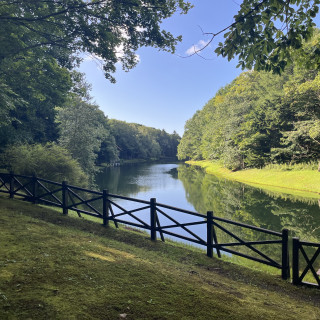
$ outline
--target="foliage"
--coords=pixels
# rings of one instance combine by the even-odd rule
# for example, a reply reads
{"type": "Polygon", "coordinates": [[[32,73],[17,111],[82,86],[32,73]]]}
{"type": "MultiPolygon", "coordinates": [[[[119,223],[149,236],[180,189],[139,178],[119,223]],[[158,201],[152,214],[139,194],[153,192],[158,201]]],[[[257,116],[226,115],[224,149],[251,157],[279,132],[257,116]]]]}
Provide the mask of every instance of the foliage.
{"type": "MultiPolygon", "coordinates": [[[[315,23],[314,21],[319,12],[320,0],[244,0],[241,4],[238,12],[234,17],[234,23],[220,32],[228,30],[224,35],[225,39],[223,43],[221,41],[215,51],[219,55],[231,59],[238,56],[239,60],[239,65],[244,69],[250,69],[270,71],[280,74],[288,64],[292,64],[295,49],[302,51],[303,43],[311,38],[314,32],[315,23]]],[[[320,65],[319,55],[320,51],[319,42],[316,47],[311,51],[309,51],[308,60],[312,61],[315,68],[319,69],[320,65]]]]}
{"type": "Polygon", "coordinates": [[[3,65],[0,61],[0,86],[2,90],[0,94],[0,109],[4,116],[0,124],[0,136],[1,146],[4,147],[9,144],[18,143],[44,143],[48,141],[53,141],[57,139],[57,130],[54,122],[55,114],[54,108],[63,104],[72,85],[69,72],[65,68],[61,68],[53,58],[47,58],[45,59],[41,56],[36,56],[32,54],[28,54],[18,59],[8,59],[3,65]]]}
{"type": "Polygon", "coordinates": [[[174,53],[175,46],[182,37],[175,37],[170,33],[161,29],[161,22],[178,11],[185,13],[190,9],[191,5],[183,0],[141,0],[129,1],[107,0],[90,1],[80,0],[58,1],[52,0],[16,1],[10,0],[0,5],[0,29],[2,34],[7,34],[0,41],[0,65],[7,59],[23,57],[27,51],[39,56],[45,55],[57,59],[60,65],[70,68],[79,62],[80,57],[79,53],[88,53],[100,61],[107,78],[114,82],[114,79],[110,74],[116,70],[116,63],[120,62],[125,70],[132,68],[138,62],[134,51],[143,46],[151,46],[174,53]]]}
{"type": "Polygon", "coordinates": [[[203,126],[203,121],[200,116],[200,111],[197,111],[191,119],[186,122],[185,129],[183,136],[183,138],[180,142],[178,146],[178,159],[192,159],[196,160],[201,159],[201,149],[200,151],[201,135],[202,133],[200,128],[204,127],[203,126]]]}
{"type": "Polygon", "coordinates": [[[305,170],[312,171],[317,170],[318,166],[318,163],[314,161],[311,161],[306,163],[302,163],[286,164],[288,163],[282,164],[269,164],[262,169],[267,170],[288,171],[300,171],[305,170]]]}
{"type": "MultiPolygon", "coordinates": [[[[265,72],[247,71],[238,76],[233,82],[222,89],[199,111],[186,123],[184,134],[178,147],[178,158],[183,159],[199,160],[203,159],[220,161],[228,168],[234,170],[243,169],[249,167],[262,167],[270,162],[289,163],[304,162],[320,159],[320,78],[317,70],[301,63],[300,56],[296,53],[297,62],[292,67],[286,69],[281,76],[265,72]]],[[[320,38],[317,34],[303,49],[317,46],[320,42],[320,38]]]]}
{"type": "Polygon", "coordinates": [[[68,102],[62,108],[58,108],[56,120],[58,122],[60,131],[59,144],[70,152],[73,158],[79,162],[83,170],[92,176],[96,170],[95,163],[97,157],[97,153],[100,149],[101,143],[105,136],[105,131],[102,122],[106,120],[103,112],[99,110],[97,106],[82,100],[77,96],[75,96],[70,98],[68,102]]]}
{"type": "Polygon", "coordinates": [[[34,145],[21,145],[8,147],[2,155],[1,153],[1,166],[6,168],[9,171],[13,171],[17,174],[30,175],[35,175],[41,178],[59,182],[65,180],[72,184],[83,186],[87,186],[88,178],[81,168],[78,162],[72,158],[70,153],[64,148],[52,143],[49,143],[45,145],[38,144],[34,145]]]}
{"type": "MultiPolygon", "coordinates": [[[[136,0],[132,1],[102,0],[93,1],[79,0],[62,1],[50,0],[18,1],[10,0],[0,2],[0,33],[5,36],[0,37],[0,153],[8,146],[39,143],[58,142],[69,150],[74,158],[80,162],[83,169],[90,174],[94,172],[96,163],[115,162],[119,159],[114,137],[110,132],[107,119],[97,107],[90,102],[89,87],[81,74],[73,70],[87,54],[100,62],[107,78],[114,83],[112,74],[116,69],[116,65],[121,64],[124,70],[130,70],[138,61],[135,51],[142,46],[150,46],[173,53],[177,43],[181,40],[181,36],[175,36],[161,28],[162,21],[177,12],[186,13],[192,6],[183,0],[136,0]]],[[[150,145],[150,151],[145,152],[145,158],[160,156],[162,151],[153,136],[146,135],[141,128],[139,132],[139,145],[150,145]]],[[[172,153],[174,148],[162,152],[172,153]]]]}
{"type": "Polygon", "coordinates": [[[283,158],[295,161],[300,161],[320,158],[320,113],[319,109],[320,105],[320,75],[314,76],[304,72],[299,68],[297,73],[288,84],[285,89],[285,95],[283,100],[286,107],[293,113],[292,118],[289,122],[291,130],[283,132],[282,142],[281,147],[272,149],[272,158],[274,159],[283,158]]]}
{"type": "Polygon", "coordinates": [[[163,130],[153,128],[133,123],[126,123],[126,122],[113,119],[109,121],[111,132],[115,139],[119,152],[120,159],[147,159],[176,158],[177,148],[180,139],[179,135],[175,132],[173,134],[169,134],[163,130]]]}

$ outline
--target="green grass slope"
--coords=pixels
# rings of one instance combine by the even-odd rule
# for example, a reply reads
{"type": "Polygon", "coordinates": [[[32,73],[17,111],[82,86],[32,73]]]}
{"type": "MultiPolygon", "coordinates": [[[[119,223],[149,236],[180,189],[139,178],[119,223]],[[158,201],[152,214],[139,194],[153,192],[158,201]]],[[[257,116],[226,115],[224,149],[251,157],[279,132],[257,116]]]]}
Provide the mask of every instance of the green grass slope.
{"type": "Polygon", "coordinates": [[[187,161],[186,163],[204,168],[208,174],[212,174],[226,178],[271,191],[285,193],[304,197],[319,198],[320,190],[320,172],[313,170],[289,170],[287,171],[279,169],[249,169],[236,171],[234,172],[222,167],[218,163],[205,160],[203,161],[187,161]]]}
{"type": "Polygon", "coordinates": [[[269,275],[242,267],[217,259],[208,259],[203,252],[172,243],[151,242],[144,233],[110,227],[106,228],[94,222],[62,215],[56,211],[16,200],[0,198],[0,319],[195,319],[320,319],[320,291],[316,289],[297,288],[275,276],[269,275]]]}

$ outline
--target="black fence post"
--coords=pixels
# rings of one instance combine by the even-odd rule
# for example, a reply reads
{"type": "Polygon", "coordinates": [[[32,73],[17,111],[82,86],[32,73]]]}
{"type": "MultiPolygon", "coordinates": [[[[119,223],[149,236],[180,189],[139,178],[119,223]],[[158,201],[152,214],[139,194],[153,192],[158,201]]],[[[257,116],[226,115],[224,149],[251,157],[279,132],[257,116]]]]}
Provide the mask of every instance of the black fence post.
{"type": "Polygon", "coordinates": [[[156,210],[156,198],[151,198],[150,201],[150,223],[151,239],[152,241],[156,241],[157,238],[156,233],[156,219],[157,215],[156,210]]]}
{"type": "Polygon", "coordinates": [[[14,198],[14,173],[12,170],[10,173],[9,188],[9,192],[10,198],[14,198]]]}
{"type": "Polygon", "coordinates": [[[36,204],[37,202],[37,179],[36,175],[33,175],[32,178],[32,200],[33,204],[36,204]]]}
{"type": "Polygon", "coordinates": [[[213,213],[212,211],[208,211],[207,214],[207,256],[211,258],[213,257],[213,213]]]}
{"type": "Polygon", "coordinates": [[[109,191],[104,189],[103,192],[103,225],[105,226],[109,226],[109,206],[108,195],[109,191]]]}
{"type": "Polygon", "coordinates": [[[68,190],[67,181],[63,181],[62,184],[62,199],[63,213],[64,215],[68,215],[68,190]]]}
{"type": "MultiPolygon", "coordinates": [[[[214,223],[212,227],[213,233],[213,237],[214,243],[216,246],[216,252],[219,258],[221,258],[221,253],[219,248],[218,245],[217,235],[215,230],[214,223]]],[[[212,214],[212,222],[213,224],[213,220],[214,216],[212,212],[212,214]]]]}
{"type": "Polygon", "coordinates": [[[295,285],[301,284],[299,282],[299,246],[300,248],[299,238],[293,238],[293,242],[292,261],[292,283],[295,285]]]}
{"type": "Polygon", "coordinates": [[[290,276],[290,268],[289,259],[288,240],[288,233],[289,235],[288,229],[283,229],[282,232],[282,279],[287,280],[290,276]]]}

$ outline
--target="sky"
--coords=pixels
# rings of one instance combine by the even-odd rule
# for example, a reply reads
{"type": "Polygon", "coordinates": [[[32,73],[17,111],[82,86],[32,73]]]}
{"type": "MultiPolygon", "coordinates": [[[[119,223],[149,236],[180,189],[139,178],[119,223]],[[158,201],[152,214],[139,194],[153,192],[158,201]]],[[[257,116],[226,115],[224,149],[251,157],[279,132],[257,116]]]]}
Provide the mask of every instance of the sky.
{"type": "Polygon", "coordinates": [[[176,49],[176,54],[167,53],[151,47],[142,48],[137,51],[140,61],[136,67],[128,72],[121,71],[121,66],[114,75],[117,83],[113,84],[104,78],[103,72],[93,60],[87,59],[81,64],[80,71],[85,73],[87,80],[92,86],[91,94],[94,100],[109,119],[114,119],[141,124],[159,129],[163,129],[169,133],[178,132],[182,137],[185,123],[189,119],[211,99],[219,89],[229,83],[243,71],[236,67],[237,60],[229,61],[214,54],[215,45],[224,40],[222,36],[216,38],[202,54],[203,58],[196,55],[186,58],[181,58],[188,56],[188,52],[192,51],[194,46],[201,46],[211,38],[202,32],[217,32],[229,25],[233,22],[233,16],[238,12],[240,0],[188,0],[195,6],[185,15],[177,14],[164,21],[162,25],[165,30],[170,31],[174,36],[182,35],[183,39],[176,49]]]}

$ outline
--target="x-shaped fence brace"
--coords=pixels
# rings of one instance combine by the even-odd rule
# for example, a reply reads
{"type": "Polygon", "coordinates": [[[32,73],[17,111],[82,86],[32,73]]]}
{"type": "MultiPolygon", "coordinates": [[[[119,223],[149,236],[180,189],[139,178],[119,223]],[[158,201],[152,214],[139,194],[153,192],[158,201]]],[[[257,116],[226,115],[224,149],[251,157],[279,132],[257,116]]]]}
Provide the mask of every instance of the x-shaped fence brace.
{"type": "Polygon", "coordinates": [[[62,191],[62,188],[60,184],[56,184],[57,188],[53,190],[49,190],[40,180],[37,180],[37,184],[38,190],[37,188],[36,194],[33,194],[34,198],[34,201],[38,201],[40,200],[44,202],[52,205],[56,205],[62,207],[62,201],[55,195],[62,191]],[[41,193],[41,191],[45,191],[45,193],[41,193]],[[49,199],[47,198],[48,196],[49,198],[49,199]]]}
{"type": "Polygon", "coordinates": [[[5,191],[2,192],[9,193],[10,190],[9,183],[8,181],[4,181],[6,180],[2,177],[0,177],[0,189],[5,188],[5,191]]]}
{"type": "MultiPolygon", "coordinates": [[[[181,223],[176,220],[172,217],[159,208],[157,206],[156,211],[169,220],[175,224],[162,226],[161,227],[160,222],[158,224],[157,232],[158,231],[162,234],[164,233],[168,235],[179,237],[185,240],[204,245],[206,245],[206,241],[204,240],[189,229],[187,226],[197,225],[206,223],[205,221],[191,222],[185,223],[181,223]],[[190,235],[193,237],[191,238],[180,235],[178,235],[172,232],[165,230],[172,228],[177,228],[175,227],[179,227],[185,231],[190,235]]],[[[158,222],[159,218],[157,214],[157,216],[158,222]]],[[[205,218],[205,216],[202,217],[205,218]]]]}
{"type": "Polygon", "coordinates": [[[79,188],[71,187],[67,187],[68,195],[72,203],[72,205],[67,205],[67,209],[71,209],[76,211],[79,217],[81,217],[81,213],[84,213],[93,216],[102,218],[102,213],[92,205],[89,203],[101,200],[103,198],[101,194],[102,193],[90,193],[97,196],[94,197],[89,199],[85,199],[75,192],[74,190],[78,189],[79,188]],[[86,210],[79,208],[80,206],[84,206],[88,207],[91,211],[86,210]]]}
{"type": "Polygon", "coordinates": [[[301,284],[314,285],[320,287],[320,279],[318,274],[315,270],[313,265],[320,254],[320,244],[300,241],[298,238],[294,238],[293,241],[293,283],[297,285],[301,284]],[[299,276],[299,269],[300,265],[299,256],[299,252],[301,252],[304,259],[307,264],[305,268],[299,276]],[[318,247],[310,260],[303,246],[312,247],[318,247]],[[310,270],[313,276],[317,283],[315,284],[303,281],[309,270],[310,270]]]}
{"type": "Polygon", "coordinates": [[[113,220],[116,224],[116,222],[127,224],[138,227],[148,229],[150,229],[150,225],[135,215],[133,213],[141,211],[150,208],[150,205],[145,206],[131,210],[127,210],[115,202],[111,200],[108,200],[109,204],[109,209],[111,213],[112,218],[109,220],[113,220]],[[136,221],[140,223],[139,225],[135,222],[129,222],[125,220],[119,219],[117,218],[121,217],[125,217],[123,216],[127,215],[134,219],[136,221]],[[120,211],[119,213],[115,213],[115,212],[112,207],[117,207],[120,211]]]}
{"type": "Polygon", "coordinates": [[[28,179],[27,182],[24,183],[19,180],[16,176],[13,176],[13,177],[9,184],[10,197],[11,197],[15,194],[26,197],[27,196],[33,197],[32,196],[34,195],[32,193],[27,187],[31,185],[33,181],[28,179]],[[20,191],[24,191],[25,193],[26,194],[20,193],[18,192],[20,191]]]}
{"type": "Polygon", "coordinates": [[[243,241],[240,237],[236,235],[219,224],[215,221],[213,221],[213,225],[239,242],[231,243],[217,243],[212,246],[220,249],[220,250],[251,259],[277,268],[281,268],[281,265],[277,262],[256,248],[252,245],[275,244],[282,244],[282,240],[275,240],[253,241],[243,241]],[[234,247],[237,246],[245,246],[254,252],[258,254],[258,255],[264,259],[255,258],[255,257],[243,254],[227,248],[225,247],[234,247]]]}

